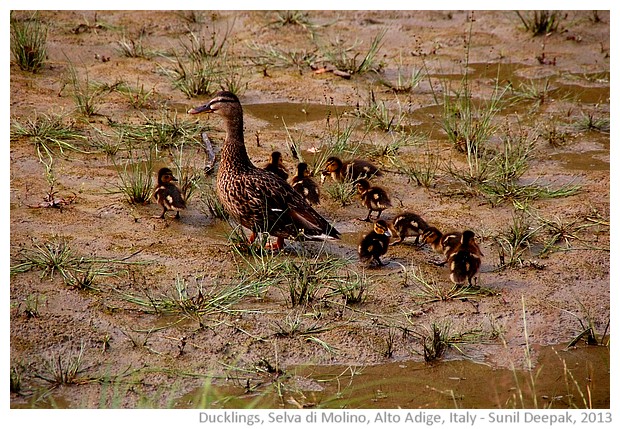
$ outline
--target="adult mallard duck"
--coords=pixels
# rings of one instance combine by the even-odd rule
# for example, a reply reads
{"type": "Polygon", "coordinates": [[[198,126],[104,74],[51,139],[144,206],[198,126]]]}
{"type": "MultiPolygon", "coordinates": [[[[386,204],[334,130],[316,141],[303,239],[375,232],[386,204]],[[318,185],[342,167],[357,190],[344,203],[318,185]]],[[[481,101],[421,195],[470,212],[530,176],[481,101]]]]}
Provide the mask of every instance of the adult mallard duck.
{"type": "Polygon", "coordinates": [[[360,219],[360,220],[369,222],[372,211],[377,211],[378,213],[376,219],[379,219],[383,211],[384,210],[392,206],[390,199],[387,193],[383,188],[376,186],[371,186],[369,181],[365,179],[358,179],[356,182],[357,191],[364,206],[369,209],[368,216],[364,219],[360,219]]]}
{"type": "Polygon", "coordinates": [[[308,165],[304,162],[298,164],[297,169],[297,174],[293,176],[290,182],[292,187],[303,196],[310,205],[318,205],[320,202],[320,194],[319,187],[310,176],[308,169],[308,165]]]}
{"type": "Polygon", "coordinates": [[[321,183],[323,183],[327,177],[332,177],[332,179],[339,182],[356,180],[360,178],[369,178],[382,175],[382,172],[375,165],[368,161],[357,159],[343,162],[340,158],[334,156],[327,158],[321,177],[321,183]]]}
{"type": "Polygon", "coordinates": [[[420,237],[426,230],[430,226],[418,215],[411,212],[403,212],[395,217],[392,223],[393,228],[399,236],[399,240],[395,241],[392,245],[401,244],[406,237],[415,237],[415,244],[419,244],[420,237]]]}
{"type": "Polygon", "coordinates": [[[340,237],[339,232],[306,202],[304,198],[283,179],[273,173],[257,167],[250,160],[244,143],[243,128],[243,113],[241,104],[236,95],[225,90],[217,93],[213,99],[207,103],[189,110],[190,115],[203,112],[219,114],[225,121],[226,136],[221,152],[221,158],[216,183],[217,194],[227,212],[242,225],[252,231],[250,238],[251,243],[259,233],[267,233],[278,238],[272,249],[281,249],[284,245],[284,239],[298,239],[321,240],[340,237]]]}
{"type": "Polygon", "coordinates": [[[278,151],[273,151],[270,157],[270,162],[266,164],[263,168],[264,169],[272,172],[286,180],[288,179],[289,174],[282,161],[282,154],[278,151]]]}
{"type": "Polygon", "coordinates": [[[381,261],[380,257],[386,254],[389,246],[389,238],[391,234],[389,230],[387,222],[383,220],[377,220],[373,226],[373,230],[366,234],[361,240],[358,246],[358,254],[361,261],[366,263],[375,264],[379,266],[387,265],[381,261]]]}
{"type": "Polygon", "coordinates": [[[163,208],[163,213],[159,216],[153,216],[164,219],[166,211],[171,210],[177,210],[175,218],[180,218],[179,211],[186,208],[186,203],[178,187],[172,182],[177,180],[169,168],[163,167],[158,172],[157,185],[154,193],[154,197],[163,208]]]}
{"type": "Polygon", "coordinates": [[[482,253],[478,245],[475,241],[475,235],[473,231],[467,230],[462,233],[460,243],[451,251],[447,261],[450,268],[450,279],[457,285],[463,285],[467,279],[470,288],[472,285],[472,278],[475,278],[477,284],[477,275],[480,269],[482,253]]]}

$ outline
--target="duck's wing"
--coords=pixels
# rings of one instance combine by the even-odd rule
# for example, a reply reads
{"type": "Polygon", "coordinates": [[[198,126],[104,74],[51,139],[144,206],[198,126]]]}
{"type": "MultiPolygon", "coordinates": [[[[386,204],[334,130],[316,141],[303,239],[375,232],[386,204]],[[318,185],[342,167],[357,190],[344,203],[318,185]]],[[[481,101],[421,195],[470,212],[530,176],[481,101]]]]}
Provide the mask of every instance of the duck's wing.
{"type": "Polygon", "coordinates": [[[293,189],[291,185],[283,179],[272,173],[263,170],[254,176],[255,188],[263,197],[263,209],[268,230],[273,235],[288,235],[292,237],[301,234],[308,239],[339,238],[340,234],[332,225],[307,203],[302,195],[293,189]]]}

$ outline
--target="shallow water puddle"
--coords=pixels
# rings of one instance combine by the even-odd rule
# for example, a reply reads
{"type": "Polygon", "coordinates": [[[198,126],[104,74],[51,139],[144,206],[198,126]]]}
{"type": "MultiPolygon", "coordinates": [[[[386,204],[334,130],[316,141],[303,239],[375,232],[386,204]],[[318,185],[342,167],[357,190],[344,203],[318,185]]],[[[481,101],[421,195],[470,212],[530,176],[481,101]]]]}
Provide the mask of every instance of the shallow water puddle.
{"type": "Polygon", "coordinates": [[[321,120],[325,120],[328,116],[336,117],[352,108],[344,106],[317,104],[295,103],[281,102],[279,103],[250,104],[244,105],[245,112],[257,118],[268,122],[272,127],[281,128],[285,124],[288,126],[299,123],[321,120]]]}
{"type": "MultiPolygon", "coordinates": [[[[428,365],[422,362],[396,362],[364,367],[328,366],[303,366],[289,369],[285,372],[298,382],[298,387],[292,388],[293,381],[282,379],[282,399],[275,394],[246,394],[239,388],[214,388],[218,397],[226,392],[226,401],[210,404],[217,408],[241,408],[250,405],[259,408],[295,408],[301,406],[308,408],[426,408],[430,409],[529,408],[610,408],[610,372],[609,349],[605,347],[582,347],[564,351],[561,346],[539,348],[541,359],[532,374],[524,370],[494,369],[489,366],[466,360],[441,361],[433,365],[428,365]]],[[[197,406],[199,399],[204,393],[202,387],[181,398],[176,406],[181,408],[197,406]]]]}

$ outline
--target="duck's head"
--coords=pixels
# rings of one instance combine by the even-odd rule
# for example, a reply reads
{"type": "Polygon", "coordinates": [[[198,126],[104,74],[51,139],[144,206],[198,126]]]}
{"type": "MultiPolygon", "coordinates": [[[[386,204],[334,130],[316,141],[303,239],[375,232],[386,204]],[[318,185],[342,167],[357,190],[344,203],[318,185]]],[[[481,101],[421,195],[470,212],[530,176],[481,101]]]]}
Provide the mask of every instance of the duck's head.
{"type": "Polygon", "coordinates": [[[298,164],[297,169],[298,173],[298,177],[302,178],[303,177],[308,177],[310,176],[310,172],[308,171],[308,167],[307,163],[303,162],[302,162],[298,164]]]}
{"type": "Polygon", "coordinates": [[[470,230],[467,230],[462,233],[461,242],[461,243],[465,244],[470,242],[470,241],[474,239],[475,235],[475,233],[474,232],[470,230]]]}
{"type": "Polygon", "coordinates": [[[368,180],[364,179],[359,179],[354,183],[356,183],[356,187],[358,191],[360,194],[370,189],[370,183],[368,180]]]}
{"type": "Polygon", "coordinates": [[[279,165],[282,163],[281,156],[282,158],[281,152],[277,151],[273,151],[271,154],[271,163],[274,165],[279,165]]]}
{"type": "Polygon", "coordinates": [[[158,172],[158,182],[161,183],[168,183],[172,181],[177,181],[176,177],[175,177],[172,172],[169,168],[163,167],[165,168],[161,168],[158,172]]]}
{"type": "Polygon", "coordinates": [[[225,116],[230,112],[235,111],[240,108],[240,103],[238,97],[230,91],[221,91],[216,94],[214,98],[205,104],[193,108],[188,111],[189,114],[208,113],[218,113],[225,116]]]}
{"type": "Polygon", "coordinates": [[[324,170],[329,173],[335,172],[341,169],[342,167],[342,162],[339,158],[332,156],[327,159],[325,163],[325,167],[324,170]]]}
{"type": "Polygon", "coordinates": [[[387,222],[383,220],[377,220],[375,223],[373,228],[375,233],[376,233],[380,235],[386,235],[387,237],[391,237],[391,233],[387,222]]]}

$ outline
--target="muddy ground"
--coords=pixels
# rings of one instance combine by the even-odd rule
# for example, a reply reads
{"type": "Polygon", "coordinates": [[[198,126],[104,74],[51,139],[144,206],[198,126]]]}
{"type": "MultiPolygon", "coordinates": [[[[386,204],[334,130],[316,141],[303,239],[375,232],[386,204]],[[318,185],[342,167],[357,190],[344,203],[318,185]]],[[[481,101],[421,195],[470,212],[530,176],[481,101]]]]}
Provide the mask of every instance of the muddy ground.
{"type": "MultiPolygon", "coordinates": [[[[24,72],[11,62],[11,124],[44,114],[61,115],[89,140],[74,143],[89,153],[54,151],[52,167],[56,197],[66,199],[59,209],[39,207],[51,187],[31,137],[10,139],[10,216],[11,266],[18,266],[36,245],[66,243],[75,255],[126,261],[102,264],[115,276],[98,275],[86,290],[67,283],[57,271],[50,275],[38,269],[12,274],[10,289],[11,366],[22,382],[11,395],[11,406],[97,407],[109,400],[122,407],[134,407],[147,397],[149,406],[167,406],[166,386],[174,384],[176,398],[203,384],[207,373],[248,386],[269,382],[296,365],[364,365],[423,360],[422,335],[434,324],[450,323],[450,332],[464,340],[444,358],[466,357],[498,368],[527,367],[525,344],[532,344],[531,364],[537,364],[537,346],[570,343],[590,322],[599,337],[606,329],[610,317],[609,192],[609,133],[577,126],[585,116],[609,122],[609,13],[585,11],[562,13],[558,31],[537,38],[525,31],[514,11],[470,13],[462,11],[389,12],[309,12],[297,23],[280,24],[274,12],[115,12],[45,11],[38,16],[49,27],[47,61],[39,74],[24,72]],[[389,249],[386,268],[367,269],[357,262],[356,243],[370,225],[356,219],[367,214],[357,199],[344,207],[327,193],[330,181],[322,186],[322,203],[316,208],[344,233],[342,241],[322,245],[290,243],[283,253],[255,258],[232,249],[229,224],[210,213],[205,202],[212,178],[203,178],[180,219],[153,219],[162,210],[156,204],[132,205],[115,190],[119,182],[118,167],[130,159],[126,149],[111,155],[101,148],[120,142],[114,124],[143,124],[175,114],[180,122],[204,125],[217,148],[224,137],[218,117],[188,117],[185,110],[209,99],[208,94],[189,99],[161,71],[175,62],[169,55],[191,34],[222,34],[229,28],[227,55],[243,75],[246,141],[251,158],[262,165],[275,148],[285,153],[284,162],[292,172],[294,163],[286,142],[299,141],[308,160],[335,129],[338,116],[343,126],[356,119],[341,114],[368,103],[370,91],[393,112],[403,109],[402,127],[409,143],[392,154],[380,154],[400,134],[367,128],[361,119],[349,142],[362,144],[356,155],[371,159],[387,171],[374,182],[389,190],[395,207],[383,213],[388,220],[401,210],[412,210],[443,230],[475,230],[484,255],[480,284],[484,294],[432,302],[419,296],[419,286],[410,275],[417,269],[446,292],[451,286],[447,269],[431,264],[440,257],[409,242],[389,249]],[[465,155],[452,147],[441,127],[442,108],[434,101],[448,85],[458,88],[468,62],[473,98],[489,101],[498,75],[501,87],[513,83],[505,98],[518,94],[514,88],[548,88],[543,94],[516,102],[493,119],[500,127],[490,141],[497,146],[508,126],[537,137],[531,161],[520,183],[533,181],[554,188],[572,184],[581,187],[575,195],[530,201],[528,211],[564,226],[564,235],[550,253],[538,254],[552,232],[542,229],[518,265],[501,270],[497,238],[511,226],[517,209],[509,200],[494,205],[484,195],[464,189],[444,167],[466,168],[465,155]],[[291,306],[286,280],[272,281],[276,274],[263,275],[264,284],[227,309],[188,317],[177,309],[161,315],[154,311],[151,300],[178,297],[175,284],[184,282],[189,298],[200,299],[197,289],[202,286],[205,295],[259,280],[253,268],[273,267],[288,260],[301,261],[328,256],[350,260],[336,275],[364,274],[367,287],[362,303],[347,304],[341,295],[320,291],[308,305],[291,306]],[[339,39],[365,54],[371,39],[385,29],[385,36],[376,60],[380,73],[358,73],[347,79],[329,72],[317,74],[307,62],[289,66],[258,64],[259,51],[251,42],[299,53],[316,53],[314,69],[328,65],[315,46],[339,39]],[[120,82],[151,92],[143,105],[132,104],[127,96],[113,90],[103,95],[96,114],[86,118],[78,112],[66,77],[71,63],[81,78],[110,85],[120,82]],[[423,154],[436,156],[441,165],[429,187],[419,186],[394,166],[394,158],[413,165],[423,162],[423,154]],[[396,94],[378,83],[380,77],[394,82],[399,70],[423,70],[426,77],[411,91],[396,94]],[[56,362],[67,368],[82,348],[80,371],[70,384],[52,390],[56,362]],[[134,58],[122,55],[120,41],[133,41],[152,53],[134,58]],[[118,381],[117,396],[102,391],[103,380],[118,381]]],[[[183,167],[199,171],[207,160],[198,146],[187,144],[183,167]]],[[[153,168],[171,164],[178,150],[161,144],[153,168]]],[[[134,139],[132,144],[146,147],[154,142],[134,139]]],[[[185,141],[198,139],[198,126],[185,141]]],[[[26,19],[27,13],[15,12],[14,18],[26,19]]]]}

